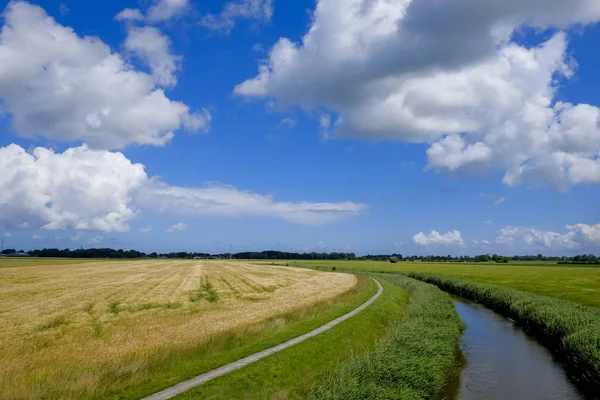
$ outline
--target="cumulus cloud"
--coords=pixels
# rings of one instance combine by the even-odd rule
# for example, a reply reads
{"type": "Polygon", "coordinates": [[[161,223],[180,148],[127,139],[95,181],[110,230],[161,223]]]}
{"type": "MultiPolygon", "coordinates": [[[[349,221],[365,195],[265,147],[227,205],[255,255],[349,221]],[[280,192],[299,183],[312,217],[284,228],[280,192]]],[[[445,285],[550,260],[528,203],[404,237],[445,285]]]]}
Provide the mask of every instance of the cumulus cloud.
{"type": "Polygon", "coordinates": [[[141,228],[140,231],[142,233],[150,233],[152,231],[152,227],[143,227],[145,228],[141,228]]]}
{"type": "Polygon", "coordinates": [[[189,0],[157,0],[148,10],[147,17],[150,22],[155,22],[164,21],[183,14],[189,7],[189,0]]]}
{"type": "Polygon", "coordinates": [[[155,0],[144,15],[140,9],[125,8],[115,16],[115,19],[121,21],[145,21],[149,23],[157,23],[169,20],[182,15],[190,8],[189,0],[155,0]]]}
{"type": "MultiPolygon", "coordinates": [[[[172,186],[155,178],[148,178],[143,165],[133,163],[121,153],[92,149],[85,145],[58,153],[48,149],[39,147],[29,152],[17,145],[13,144],[0,149],[0,226],[20,228],[29,227],[48,229],[71,229],[82,231],[124,232],[130,229],[128,223],[139,215],[142,210],[149,210],[180,215],[237,217],[242,216],[273,217],[300,224],[316,224],[336,221],[357,215],[368,208],[364,204],[349,202],[328,203],[322,202],[276,202],[273,197],[240,190],[231,186],[212,184],[199,188],[172,186]]],[[[78,233],[77,241],[82,236],[78,233]]]]}
{"type": "Polygon", "coordinates": [[[121,11],[115,16],[115,20],[122,21],[143,21],[145,18],[141,11],[138,9],[126,8],[121,11]]]}
{"type": "Polygon", "coordinates": [[[476,0],[439,1],[381,0],[318,0],[309,32],[298,43],[282,37],[272,48],[267,59],[259,65],[258,75],[236,86],[233,92],[241,96],[274,99],[284,106],[298,104],[304,107],[328,110],[336,115],[332,135],[338,137],[351,136],[378,140],[385,139],[429,143],[428,168],[435,171],[477,175],[498,168],[505,172],[503,182],[508,185],[546,185],[560,191],[567,191],[573,184],[600,183],[600,130],[597,123],[600,109],[591,105],[563,103],[555,101],[559,80],[573,77],[576,63],[567,56],[567,36],[559,30],[575,25],[585,26],[600,20],[600,3],[594,0],[561,1],[526,0],[517,2],[483,2],[476,0]],[[511,41],[524,25],[538,30],[559,29],[554,35],[544,42],[526,46],[511,41]]]}
{"type": "Polygon", "coordinates": [[[28,138],[43,137],[51,141],[84,142],[93,148],[119,149],[131,144],[161,146],[173,138],[174,132],[182,128],[197,130],[206,128],[210,120],[207,112],[194,113],[183,103],[170,100],[158,85],[175,83],[173,76],[175,59],[169,54],[167,40],[158,34],[153,35],[153,42],[143,46],[139,41],[142,31],[148,39],[148,30],[133,30],[134,35],[129,37],[129,47],[149,63],[153,73],[149,74],[136,70],[98,38],[78,36],[71,28],[60,25],[39,7],[25,2],[10,2],[4,12],[4,24],[0,33],[0,96],[3,112],[10,115],[14,131],[20,136],[28,138]]]}
{"type": "Polygon", "coordinates": [[[582,224],[566,225],[566,233],[538,230],[534,228],[522,227],[506,227],[500,230],[495,242],[513,247],[540,248],[560,250],[591,249],[596,249],[600,248],[600,224],[593,225],[582,224]]]}
{"type": "Polygon", "coordinates": [[[262,23],[266,23],[270,21],[273,15],[273,0],[238,0],[227,3],[219,14],[207,14],[201,18],[200,23],[205,28],[215,31],[219,31],[225,34],[229,34],[236,24],[238,20],[244,19],[257,21],[262,23]]]}
{"type": "Polygon", "coordinates": [[[122,153],[93,150],[85,146],[70,149],[60,154],[44,148],[36,148],[30,154],[19,146],[13,144],[0,149],[0,224],[11,226],[18,226],[23,223],[46,229],[63,229],[113,231],[126,231],[130,228],[126,224],[138,214],[138,210],[132,203],[132,192],[148,180],[142,164],[132,164],[122,153]]]}
{"type": "Polygon", "coordinates": [[[170,39],[155,28],[146,26],[144,27],[133,27],[128,30],[128,34],[125,43],[125,48],[134,54],[151,68],[152,74],[157,84],[167,86],[174,86],[177,82],[175,75],[181,58],[170,53],[170,39]]]}
{"type": "Polygon", "coordinates": [[[456,230],[450,231],[445,234],[441,234],[434,230],[427,235],[422,232],[420,232],[413,236],[413,243],[420,246],[456,246],[460,247],[464,246],[464,242],[462,238],[461,232],[456,230]]]}
{"type": "Polygon", "coordinates": [[[177,223],[168,228],[168,229],[165,231],[170,233],[179,232],[187,229],[188,226],[186,224],[182,223],[177,223]]]}

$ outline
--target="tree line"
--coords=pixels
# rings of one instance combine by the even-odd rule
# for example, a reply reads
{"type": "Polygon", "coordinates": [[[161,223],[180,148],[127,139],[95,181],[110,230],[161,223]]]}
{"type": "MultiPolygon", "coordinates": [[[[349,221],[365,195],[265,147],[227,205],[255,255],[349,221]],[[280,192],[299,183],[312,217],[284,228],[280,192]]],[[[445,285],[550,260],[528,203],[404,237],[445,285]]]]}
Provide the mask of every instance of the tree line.
{"type": "Polygon", "coordinates": [[[469,263],[486,262],[507,263],[511,261],[551,261],[560,264],[600,264],[600,258],[592,254],[586,254],[569,257],[563,256],[545,256],[541,254],[520,256],[505,256],[494,254],[486,254],[471,256],[456,256],[422,255],[404,256],[396,253],[390,254],[356,256],[354,252],[337,252],[325,253],[313,252],[307,253],[289,252],[270,250],[258,252],[246,252],[214,254],[195,252],[146,253],[135,250],[117,250],[109,248],[96,248],[71,250],[67,249],[45,248],[41,250],[33,250],[26,252],[13,249],[6,249],[2,251],[3,255],[25,254],[36,257],[77,258],[106,258],[123,259],[146,258],[189,259],[205,259],[214,258],[223,259],[228,258],[266,260],[345,260],[398,261],[447,262],[465,262],[469,263]]]}

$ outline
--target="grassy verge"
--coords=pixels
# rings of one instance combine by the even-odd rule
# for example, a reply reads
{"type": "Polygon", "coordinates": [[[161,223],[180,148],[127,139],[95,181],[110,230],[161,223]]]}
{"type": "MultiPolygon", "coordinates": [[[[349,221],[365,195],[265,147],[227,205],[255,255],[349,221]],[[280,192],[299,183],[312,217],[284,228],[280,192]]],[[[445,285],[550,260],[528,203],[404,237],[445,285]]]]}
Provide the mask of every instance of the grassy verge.
{"type": "Polygon", "coordinates": [[[434,286],[422,283],[401,275],[381,274],[377,275],[409,290],[411,294],[411,302],[404,319],[395,323],[373,350],[348,360],[335,372],[326,377],[323,382],[312,390],[311,399],[406,399],[415,400],[436,398],[443,388],[447,378],[455,372],[455,356],[464,325],[460,319],[449,296],[434,286]]]}
{"type": "Polygon", "coordinates": [[[600,393],[600,310],[593,307],[586,307],[579,304],[538,295],[500,286],[466,281],[455,278],[418,273],[414,273],[409,276],[433,284],[444,290],[475,301],[517,322],[527,332],[547,347],[563,362],[571,376],[583,390],[589,393],[600,393]]]}
{"type": "Polygon", "coordinates": [[[328,331],[297,345],[238,370],[178,396],[178,399],[306,399],[312,386],[328,371],[335,368],[346,359],[372,349],[394,321],[402,318],[409,302],[409,291],[381,279],[384,290],[382,296],[372,305],[355,316],[328,331]]]}
{"type": "Polygon", "coordinates": [[[321,303],[286,314],[277,316],[260,323],[245,328],[219,335],[206,342],[194,347],[177,349],[150,355],[143,380],[130,381],[127,377],[118,375],[106,377],[111,384],[101,386],[111,388],[97,393],[91,398],[98,399],[138,399],[195,376],[273,346],[310,331],[354,309],[376,293],[377,287],[371,279],[359,275],[358,283],[354,288],[340,296],[321,303]]]}

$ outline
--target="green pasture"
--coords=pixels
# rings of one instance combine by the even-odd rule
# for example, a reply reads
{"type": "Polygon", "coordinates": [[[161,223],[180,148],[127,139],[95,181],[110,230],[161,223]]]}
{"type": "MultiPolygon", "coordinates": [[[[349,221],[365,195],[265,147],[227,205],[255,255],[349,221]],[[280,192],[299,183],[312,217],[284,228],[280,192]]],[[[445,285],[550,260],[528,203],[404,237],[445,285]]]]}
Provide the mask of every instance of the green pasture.
{"type": "Polygon", "coordinates": [[[580,266],[563,266],[551,263],[529,262],[502,264],[427,263],[417,262],[401,262],[395,263],[376,261],[285,261],[277,261],[277,264],[330,270],[335,267],[339,271],[416,272],[455,277],[471,281],[499,285],[533,293],[571,301],[590,306],[600,307],[600,268],[580,266]]]}

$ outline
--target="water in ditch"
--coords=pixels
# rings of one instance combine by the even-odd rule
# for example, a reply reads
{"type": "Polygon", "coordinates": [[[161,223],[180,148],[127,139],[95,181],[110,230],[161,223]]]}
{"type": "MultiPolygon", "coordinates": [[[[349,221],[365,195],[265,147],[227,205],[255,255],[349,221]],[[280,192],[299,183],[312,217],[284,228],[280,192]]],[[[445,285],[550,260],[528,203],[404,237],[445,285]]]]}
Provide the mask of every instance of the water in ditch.
{"type": "Polygon", "coordinates": [[[457,311],[467,327],[461,340],[462,360],[462,369],[459,376],[455,377],[447,386],[442,398],[456,400],[538,400],[568,400],[585,399],[569,379],[563,369],[556,363],[548,350],[527,335],[517,326],[509,320],[480,305],[461,298],[453,297],[457,311]]]}

